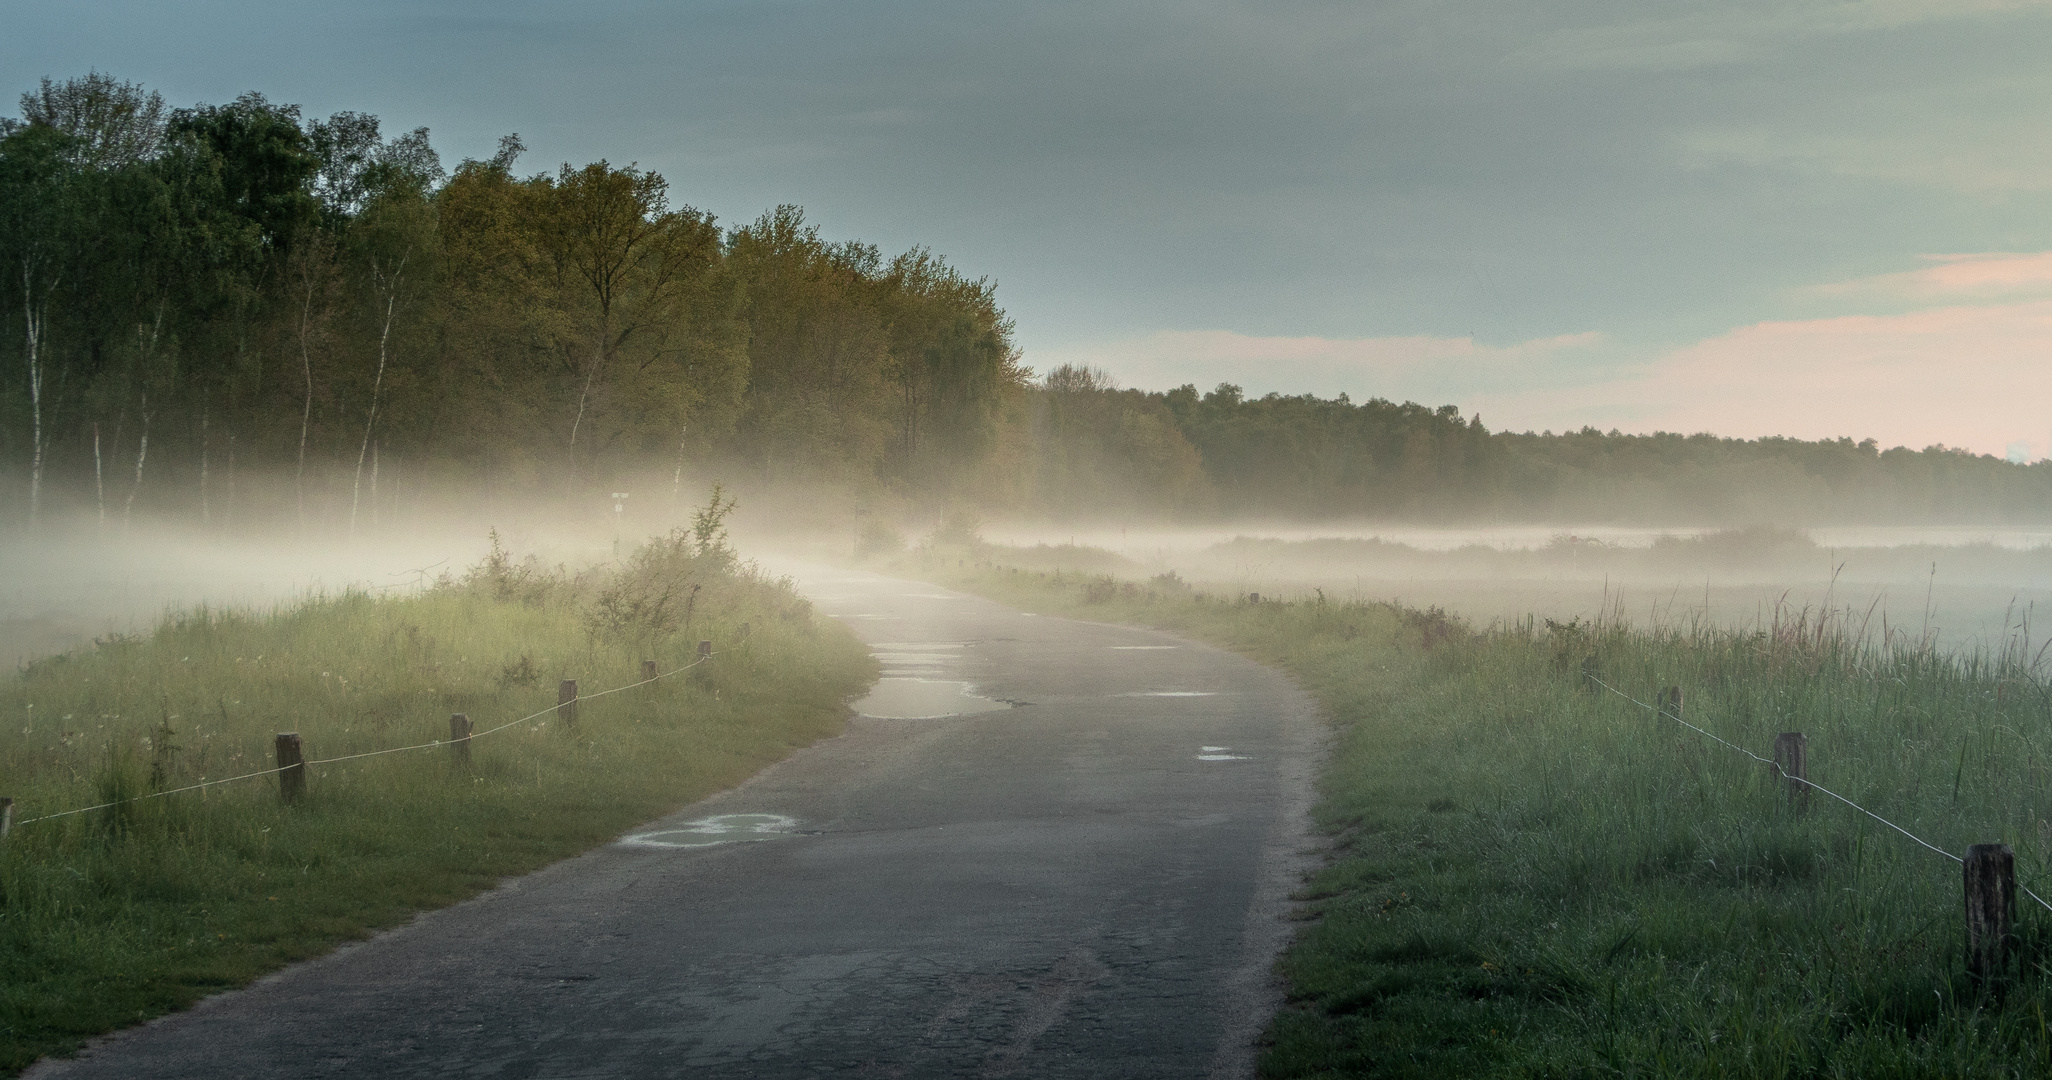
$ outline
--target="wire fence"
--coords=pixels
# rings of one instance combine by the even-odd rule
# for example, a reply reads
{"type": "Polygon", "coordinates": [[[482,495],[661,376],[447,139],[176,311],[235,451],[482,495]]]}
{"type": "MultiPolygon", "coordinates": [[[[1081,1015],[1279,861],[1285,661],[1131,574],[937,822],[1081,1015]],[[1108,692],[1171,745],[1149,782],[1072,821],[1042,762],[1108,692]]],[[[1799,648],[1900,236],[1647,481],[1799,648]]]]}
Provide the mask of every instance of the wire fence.
{"type": "Polygon", "coordinates": [[[534,713],[469,735],[461,740],[438,740],[407,746],[388,748],[326,758],[311,758],[300,762],[150,793],[33,817],[15,819],[12,824],[16,827],[108,809],[172,795],[279,774],[291,769],[333,764],[386,755],[446,747],[455,741],[467,742],[538,720],[584,701],[588,701],[644,686],[688,671],[710,661],[712,654],[706,653],[683,666],[626,684],[590,694],[581,694],[534,713]]]}
{"type": "MultiPolygon", "coordinates": [[[[1590,672],[1583,672],[1590,682],[1656,715],[1697,733],[1718,744],[1772,768],[1778,777],[1829,797],[1898,833],[1931,852],[1959,864],[1964,864],[1964,859],[1924,839],[1897,823],[1884,817],[1847,797],[1824,787],[1807,778],[1790,774],[1779,761],[1760,756],[1705,729],[1682,719],[1680,715],[1660,706],[1650,705],[1607,683],[1590,672]]],[[[2017,888],[2050,912],[2052,904],[2018,881],[2017,888]]]]}

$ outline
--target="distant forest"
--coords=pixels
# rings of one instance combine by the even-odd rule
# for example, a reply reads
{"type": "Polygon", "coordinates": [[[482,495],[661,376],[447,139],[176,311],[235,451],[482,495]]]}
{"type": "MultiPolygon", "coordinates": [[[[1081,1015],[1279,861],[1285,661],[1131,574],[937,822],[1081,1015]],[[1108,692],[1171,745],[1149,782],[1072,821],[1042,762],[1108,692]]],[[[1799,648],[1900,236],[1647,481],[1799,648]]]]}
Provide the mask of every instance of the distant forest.
{"type": "Polygon", "coordinates": [[[294,521],[323,528],[405,520],[416,499],[454,490],[601,498],[613,487],[718,475],[745,486],[828,492],[839,508],[883,513],[936,506],[1061,517],[1764,522],[2052,521],[2052,464],[2021,465],[1941,447],[1883,450],[1871,441],[1730,440],[1711,436],[1493,433],[1455,407],[1271,395],[1247,400],[1236,387],[1121,390],[1099,371],[1064,367],[1038,375],[1026,366],[991,280],[970,277],[923,248],[888,257],[871,244],[827,240],[790,205],[733,228],[673,199],[662,175],[605,161],[522,174],[520,138],[507,135],[492,158],[444,167],[424,128],[388,135],[374,116],[347,111],[319,120],[251,92],[228,104],[174,109],[145,88],[97,73],[24,93],[20,120],[0,120],[0,320],[14,358],[0,368],[0,478],[21,524],[61,510],[181,518],[211,526],[294,521]]]}

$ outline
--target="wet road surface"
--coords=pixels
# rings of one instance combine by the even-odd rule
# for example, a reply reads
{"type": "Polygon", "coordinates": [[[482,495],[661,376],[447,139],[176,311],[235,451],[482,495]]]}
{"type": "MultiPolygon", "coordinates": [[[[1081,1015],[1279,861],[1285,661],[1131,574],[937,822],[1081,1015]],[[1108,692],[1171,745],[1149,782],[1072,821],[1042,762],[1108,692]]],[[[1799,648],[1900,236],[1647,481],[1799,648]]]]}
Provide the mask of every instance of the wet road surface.
{"type": "Polygon", "coordinates": [[[1154,632],[1035,616],[932,586],[813,567],[799,581],[823,612],[845,620],[878,654],[886,674],[843,735],[808,748],[746,783],[592,851],[395,930],[100,1043],[74,1061],[46,1061],[27,1074],[36,1079],[106,1077],[1251,1077],[1254,1041],[1278,1000],[1271,961],[1287,937],[1287,898],[1310,854],[1303,822],[1321,730],[1307,698],[1280,675],[1238,657],[1154,632]]]}

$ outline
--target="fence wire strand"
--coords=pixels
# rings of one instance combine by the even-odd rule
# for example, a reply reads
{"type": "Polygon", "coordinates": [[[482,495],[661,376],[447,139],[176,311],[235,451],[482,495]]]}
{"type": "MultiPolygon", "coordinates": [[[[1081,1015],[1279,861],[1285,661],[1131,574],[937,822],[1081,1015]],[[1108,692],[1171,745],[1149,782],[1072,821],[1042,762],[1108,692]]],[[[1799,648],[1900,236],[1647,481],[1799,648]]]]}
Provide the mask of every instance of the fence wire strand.
{"type": "Polygon", "coordinates": [[[557,713],[566,705],[587,701],[647,685],[693,669],[712,658],[707,654],[686,665],[631,683],[571,699],[512,721],[472,734],[464,740],[437,740],[415,745],[382,749],[319,759],[307,759],[295,766],[276,767],[99,804],[17,820],[12,823],[15,827],[141,802],[147,800],[280,773],[290,768],[332,764],[389,754],[437,748],[450,745],[457,741],[471,741],[557,713]]]}
{"type": "MultiPolygon", "coordinates": [[[[1804,786],[1832,798],[1875,821],[1899,833],[1924,848],[1957,864],[1964,864],[1963,858],[1934,845],[1901,826],[1846,797],[1804,778],[1790,776],[1778,761],[1762,757],[1703,728],[1683,720],[1680,716],[1665,709],[1640,701],[1628,693],[1611,686],[1589,672],[1583,672],[1590,681],[1633,704],[1692,731],[1773,769],[1778,777],[1804,786]]],[[[2019,882],[2018,889],[2051,912],[2052,904],[2019,882]]]]}

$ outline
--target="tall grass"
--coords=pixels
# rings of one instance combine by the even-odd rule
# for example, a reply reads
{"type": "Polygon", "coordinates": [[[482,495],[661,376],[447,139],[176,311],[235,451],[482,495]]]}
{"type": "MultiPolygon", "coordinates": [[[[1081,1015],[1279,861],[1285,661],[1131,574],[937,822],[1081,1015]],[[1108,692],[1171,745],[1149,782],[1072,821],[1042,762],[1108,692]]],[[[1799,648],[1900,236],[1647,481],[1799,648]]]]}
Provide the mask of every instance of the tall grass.
{"type": "Polygon", "coordinates": [[[731,553],[681,535],[652,543],[616,568],[577,575],[495,554],[468,575],[402,598],[349,593],[265,612],[198,610],[170,616],[155,632],[40,661],[0,688],[10,721],[0,733],[0,792],[15,796],[20,818],[131,798],[113,808],[19,825],[0,848],[0,1064],[10,1071],[97,1033],[187,1004],[196,998],[565,856],[727,785],[840,726],[848,698],[874,679],[874,663],[850,634],[821,620],[786,585],[734,564],[731,553]],[[638,681],[643,659],[672,670],[689,661],[700,638],[714,641],[715,659],[686,674],[580,704],[574,729],[552,715],[474,741],[467,766],[440,747],[311,767],[305,800],[282,806],[273,775],[155,798],[152,793],[270,768],[274,732],[299,731],[311,759],[445,740],[450,712],[468,712],[479,731],[555,705],[558,679],[577,678],[584,694],[638,681]]]}
{"type": "Polygon", "coordinates": [[[1334,840],[1334,860],[1307,886],[1309,920],[1283,962],[1292,1002],[1272,1026],[1264,1076],[2041,1076],[2052,1072],[2051,914],[2024,899],[2015,969],[2003,986],[1975,986],[1964,977],[1961,867],[1824,798],[1793,809],[1770,769],[1586,682],[1582,663],[1593,654],[1598,678],[1650,704],[1662,686],[1684,686],[1688,720],[1766,757],[1779,731],[1808,735],[1811,777],[1953,853],[1980,841],[2012,844],[2024,883],[2052,895],[2052,698],[2022,638],[1987,653],[1943,654],[1921,640],[1863,634],[1860,613],[1787,612],[1768,629],[1742,633],[1708,625],[1520,624],[1477,630],[1441,614],[1311,596],[1280,603],[1196,594],[1175,580],[1142,585],[1012,569],[1000,549],[974,570],[935,560],[930,572],[1037,609],[1162,626],[1233,647],[1289,669],[1328,709],[1338,730],[1316,817],[1334,840]]]}

